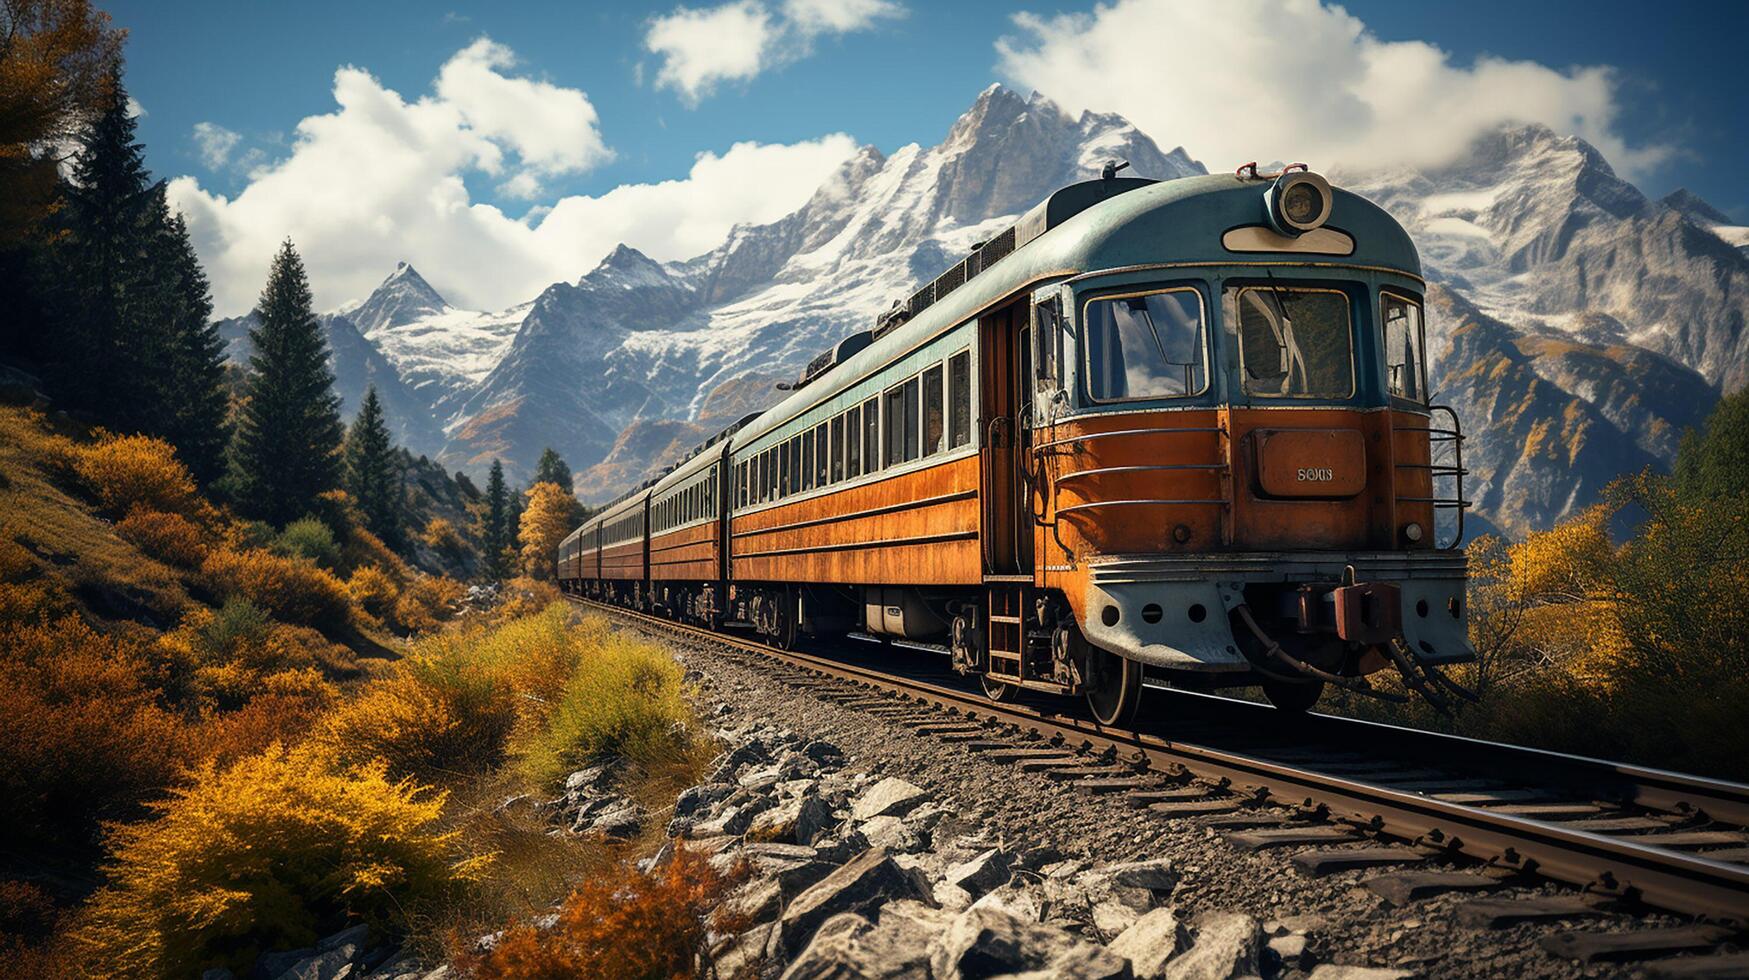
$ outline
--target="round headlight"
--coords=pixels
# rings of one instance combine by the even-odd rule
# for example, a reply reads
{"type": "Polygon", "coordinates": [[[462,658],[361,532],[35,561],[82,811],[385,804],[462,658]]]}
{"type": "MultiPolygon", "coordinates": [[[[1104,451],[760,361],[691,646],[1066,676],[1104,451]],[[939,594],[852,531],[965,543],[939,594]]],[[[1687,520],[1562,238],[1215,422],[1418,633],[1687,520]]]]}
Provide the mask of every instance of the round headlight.
{"type": "Polygon", "coordinates": [[[1328,219],[1334,201],[1328,182],[1320,175],[1304,171],[1282,174],[1266,193],[1271,222],[1281,233],[1292,236],[1318,228],[1328,219]]]}

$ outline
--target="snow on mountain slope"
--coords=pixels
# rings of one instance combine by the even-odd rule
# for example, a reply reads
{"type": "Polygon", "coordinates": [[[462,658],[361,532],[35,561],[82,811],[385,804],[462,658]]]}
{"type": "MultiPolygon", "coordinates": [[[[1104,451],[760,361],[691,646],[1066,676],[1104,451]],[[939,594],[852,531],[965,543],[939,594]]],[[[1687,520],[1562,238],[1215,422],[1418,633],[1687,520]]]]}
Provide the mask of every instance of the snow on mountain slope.
{"type": "Polygon", "coordinates": [[[1459,291],[1485,313],[1519,330],[1569,336],[1593,342],[1634,344],[1674,358],[1699,370],[1714,385],[1733,391],[1749,381],[1749,258],[1716,227],[1723,216],[1686,191],[1657,203],[1617,176],[1594,146],[1533,126],[1505,129],[1478,141],[1465,157],[1441,169],[1335,173],[1337,182],[1374,200],[1404,223],[1417,243],[1430,278],[1459,291]]]}
{"type": "Polygon", "coordinates": [[[335,314],[349,319],[395,368],[404,383],[418,392],[439,420],[445,417],[463,392],[482,381],[504,356],[531,304],[523,304],[495,314],[452,307],[413,267],[403,261],[365,301],[342,309],[335,314]]]}

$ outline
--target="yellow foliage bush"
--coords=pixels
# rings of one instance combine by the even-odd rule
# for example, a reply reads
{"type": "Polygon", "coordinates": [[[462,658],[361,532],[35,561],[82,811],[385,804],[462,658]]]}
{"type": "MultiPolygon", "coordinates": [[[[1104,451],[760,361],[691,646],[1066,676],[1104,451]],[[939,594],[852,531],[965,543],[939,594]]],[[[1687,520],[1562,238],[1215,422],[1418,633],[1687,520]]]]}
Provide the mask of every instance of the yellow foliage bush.
{"type": "Polygon", "coordinates": [[[395,579],[376,565],[363,565],[356,568],[347,581],[347,590],[354,603],[370,615],[380,620],[392,616],[401,591],[395,579]]]}
{"type": "Polygon", "coordinates": [[[458,604],[467,593],[462,583],[444,576],[425,575],[415,579],[406,586],[395,603],[394,618],[405,629],[411,632],[430,632],[455,616],[458,604]]]}
{"type": "Polygon", "coordinates": [[[686,753],[693,740],[689,725],[692,716],[684,698],[683,671],[667,651],[656,644],[620,633],[604,635],[590,643],[550,714],[545,729],[532,738],[523,755],[528,776],[543,783],[592,764],[618,759],[636,768],[656,765],[686,753]]]}
{"type": "Polygon", "coordinates": [[[395,775],[445,782],[491,769],[503,761],[506,743],[517,716],[513,692],[461,658],[430,658],[417,655],[397,663],[392,674],[370,683],[357,695],[324,717],[313,736],[339,760],[357,763],[382,760],[395,775]]]}
{"type": "Polygon", "coordinates": [[[0,771],[0,831],[8,840],[54,838],[71,842],[93,832],[100,821],[125,818],[135,812],[137,805],[172,782],[179,767],[187,734],[182,720],[158,705],[158,692],[146,682],[155,674],[145,646],[133,640],[98,633],[80,619],[70,616],[49,622],[0,627],[0,771]]]}
{"type": "Polygon", "coordinates": [[[163,512],[193,515],[198,509],[195,482],[187,469],[176,456],[174,447],[161,439],[140,435],[106,436],[92,445],[80,447],[74,466],[77,473],[105,510],[115,514],[124,514],[136,506],[163,512]]]}
{"type": "Polygon", "coordinates": [[[284,557],[262,549],[238,551],[223,548],[210,554],[200,569],[216,591],[226,595],[240,595],[280,620],[323,629],[342,629],[351,622],[351,601],[345,585],[331,573],[304,559],[284,557]]]}
{"type": "Polygon", "coordinates": [[[442,517],[432,517],[419,536],[428,547],[447,557],[457,558],[466,552],[466,543],[452,521],[442,517]]]}
{"type": "Polygon", "coordinates": [[[389,932],[405,927],[408,917],[439,903],[479,874],[486,859],[459,856],[456,835],[435,829],[446,798],[410,781],[392,781],[381,764],[340,771],[316,751],[273,748],[224,767],[207,763],[159,809],[155,820],[116,828],[110,843],[109,883],[92,898],[72,936],[87,966],[117,977],[193,976],[220,967],[242,974],[264,950],[308,946],[322,936],[359,921],[389,932]]]}
{"type": "Polygon", "coordinates": [[[497,622],[506,622],[537,613],[556,603],[562,602],[562,596],[554,582],[538,580],[524,576],[518,576],[502,584],[500,594],[502,598],[498,606],[492,610],[492,619],[497,622]]]}
{"type": "Polygon", "coordinates": [[[148,556],[180,568],[198,569],[209,553],[208,536],[200,527],[180,514],[153,510],[136,504],[115,527],[117,533],[148,556]]]}

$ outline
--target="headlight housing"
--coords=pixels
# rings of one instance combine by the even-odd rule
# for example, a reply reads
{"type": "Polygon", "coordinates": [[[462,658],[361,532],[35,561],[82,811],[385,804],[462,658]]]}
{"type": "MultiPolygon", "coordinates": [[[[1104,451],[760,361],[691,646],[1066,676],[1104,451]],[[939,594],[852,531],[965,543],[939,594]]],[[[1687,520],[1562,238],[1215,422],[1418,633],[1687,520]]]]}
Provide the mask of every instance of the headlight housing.
{"type": "Polygon", "coordinates": [[[1282,173],[1264,194],[1270,223],[1274,229],[1285,236],[1294,237],[1322,226],[1329,218],[1333,203],[1333,196],[1328,181],[1320,175],[1307,171],[1282,173]]]}

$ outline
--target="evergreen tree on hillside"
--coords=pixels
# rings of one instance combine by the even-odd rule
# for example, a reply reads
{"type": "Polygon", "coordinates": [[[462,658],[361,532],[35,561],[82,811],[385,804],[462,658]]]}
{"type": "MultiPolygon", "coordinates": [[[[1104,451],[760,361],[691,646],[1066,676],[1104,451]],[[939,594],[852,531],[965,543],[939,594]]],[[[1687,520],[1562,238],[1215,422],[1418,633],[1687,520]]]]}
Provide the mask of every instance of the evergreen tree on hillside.
{"type": "Polygon", "coordinates": [[[253,348],[232,454],[233,497],[242,512],[279,525],[309,512],[316,496],[339,485],[343,429],[322,333],[312,309],[312,297],[302,262],[289,239],[277,254],[257,309],[260,324],[249,333],[253,348]]]}
{"type": "Polygon", "coordinates": [[[564,490],[566,494],[574,494],[573,475],[569,467],[553,448],[547,447],[540,456],[532,483],[554,483],[564,490]]]}
{"type": "Polygon", "coordinates": [[[178,449],[179,454],[202,484],[216,480],[223,474],[228,431],[229,398],[225,379],[226,363],[225,344],[212,317],[212,303],[208,281],[200,265],[182,215],[165,209],[159,259],[165,267],[165,287],[169,298],[171,343],[165,373],[168,412],[164,434],[178,449]]]}
{"type": "Polygon", "coordinates": [[[513,543],[510,527],[510,495],[506,485],[501,461],[495,458],[490,469],[486,493],[486,504],[481,535],[486,577],[497,580],[507,578],[512,572],[510,554],[513,543]]]}
{"type": "Polygon", "coordinates": [[[1686,499],[1710,499],[1749,495],[1749,388],[1721,398],[1710,413],[1701,432],[1690,430],[1683,435],[1673,471],[1677,487],[1686,499]]]}
{"type": "Polygon", "coordinates": [[[63,187],[58,226],[64,233],[54,256],[59,284],[56,318],[63,325],[58,337],[47,341],[47,354],[62,389],[74,402],[99,413],[113,425],[157,431],[162,427],[136,416],[158,408],[162,381],[156,371],[169,362],[169,333],[163,324],[164,290],[156,288],[151,254],[163,227],[163,185],[151,182],[118,69],[112,69],[105,106],[77,148],[69,182],[63,187]]]}
{"type": "Polygon", "coordinates": [[[397,455],[390,436],[381,402],[373,385],[369,388],[345,440],[345,486],[363,513],[367,527],[381,539],[392,544],[398,542],[401,486],[397,455]]]}

